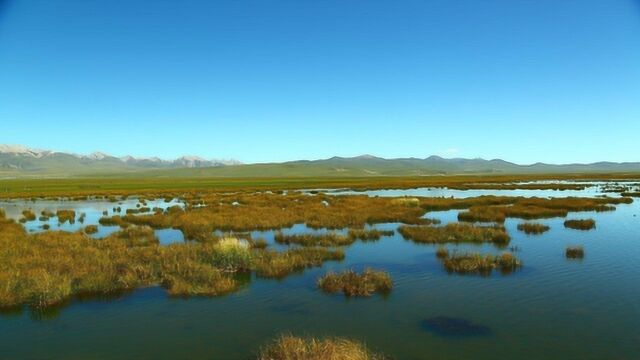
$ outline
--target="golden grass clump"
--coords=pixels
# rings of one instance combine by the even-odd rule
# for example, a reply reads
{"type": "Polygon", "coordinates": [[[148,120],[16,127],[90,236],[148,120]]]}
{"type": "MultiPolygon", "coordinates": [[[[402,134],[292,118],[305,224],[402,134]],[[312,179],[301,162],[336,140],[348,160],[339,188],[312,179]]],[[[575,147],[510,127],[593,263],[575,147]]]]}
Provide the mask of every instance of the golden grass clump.
{"type": "Polygon", "coordinates": [[[48,218],[50,218],[55,216],[57,215],[53,212],[49,210],[46,209],[41,211],[41,216],[48,218]]]}
{"type": "Polygon", "coordinates": [[[88,225],[84,228],[84,232],[89,235],[94,234],[98,232],[98,226],[96,225],[88,225]]]}
{"type": "Polygon", "coordinates": [[[262,348],[257,356],[256,360],[384,360],[386,356],[372,352],[363,344],[353,340],[341,338],[304,338],[287,335],[283,335],[262,348]]]}
{"type": "Polygon", "coordinates": [[[37,220],[36,219],[36,215],[31,209],[27,209],[23,211],[22,212],[24,222],[37,220]]]}
{"type": "Polygon", "coordinates": [[[589,230],[594,229],[596,225],[595,220],[591,219],[579,219],[575,220],[566,220],[563,225],[567,228],[579,230],[589,230]]]}
{"type": "Polygon", "coordinates": [[[387,272],[367,268],[360,274],[352,270],[348,270],[341,273],[329,273],[318,279],[317,284],[319,288],[328,293],[343,292],[346,297],[368,297],[376,293],[386,294],[390,292],[393,286],[393,281],[387,272]]]}
{"type": "Polygon", "coordinates": [[[546,225],[539,223],[523,222],[525,223],[522,223],[518,224],[517,229],[526,233],[527,234],[541,234],[551,229],[550,228],[550,227],[546,225]]]}
{"type": "Polygon", "coordinates": [[[445,258],[449,256],[449,252],[446,247],[440,246],[436,251],[436,257],[440,259],[445,258]]]}
{"type": "Polygon", "coordinates": [[[268,278],[282,278],[291,273],[304,270],[305,268],[321,266],[326,261],[340,261],[344,259],[344,252],[340,250],[329,250],[325,248],[309,247],[303,248],[296,248],[283,252],[264,250],[258,250],[253,253],[253,268],[258,276],[268,278]]]}
{"type": "Polygon", "coordinates": [[[105,226],[116,226],[125,227],[129,226],[129,223],[123,220],[121,216],[117,215],[115,215],[111,217],[104,216],[99,219],[99,224],[105,226]]]}
{"type": "Polygon", "coordinates": [[[521,262],[510,252],[505,252],[500,255],[484,255],[477,253],[452,254],[441,258],[444,267],[449,273],[489,275],[494,269],[506,274],[510,273],[522,266],[521,262]]]}
{"type": "Polygon", "coordinates": [[[499,245],[506,245],[510,242],[510,237],[503,226],[476,226],[464,223],[452,223],[442,227],[424,226],[400,226],[398,230],[402,235],[406,239],[421,243],[483,243],[487,242],[499,245]]]}
{"type": "Polygon", "coordinates": [[[72,224],[75,222],[76,214],[77,213],[73,210],[57,210],[56,215],[58,218],[58,222],[62,224],[63,223],[68,222],[72,224]]]}
{"type": "Polygon", "coordinates": [[[570,246],[566,248],[565,253],[566,258],[571,259],[580,259],[584,258],[584,248],[581,246],[570,246]]]}

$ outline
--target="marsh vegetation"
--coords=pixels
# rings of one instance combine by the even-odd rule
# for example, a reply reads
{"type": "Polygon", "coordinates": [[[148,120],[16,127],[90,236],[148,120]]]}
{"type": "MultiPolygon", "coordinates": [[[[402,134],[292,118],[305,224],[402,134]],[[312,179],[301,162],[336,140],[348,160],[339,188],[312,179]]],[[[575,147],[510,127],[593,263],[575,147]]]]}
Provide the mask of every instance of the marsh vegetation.
{"type": "Polygon", "coordinates": [[[307,337],[305,338],[288,335],[283,335],[262,348],[256,360],[385,360],[385,356],[371,352],[363,343],[353,340],[342,338],[317,338],[307,337]]]}
{"type": "Polygon", "coordinates": [[[320,289],[327,293],[334,293],[341,292],[348,297],[369,297],[376,293],[385,294],[389,293],[393,287],[393,282],[389,274],[383,271],[368,268],[360,273],[350,270],[339,273],[329,273],[318,279],[317,284],[320,289]]]}
{"type": "Polygon", "coordinates": [[[485,255],[478,253],[454,253],[450,255],[441,256],[441,260],[445,269],[450,273],[467,274],[472,274],[489,275],[493,270],[497,270],[504,274],[509,274],[521,267],[522,265],[521,261],[515,257],[511,252],[505,252],[499,255],[493,255],[489,254],[485,255]]]}
{"type": "Polygon", "coordinates": [[[591,219],[577,219],[573,220],[566,220],[563,225],[567,228],[579,230],[589,230],[594,229],[596,225],[595,220],[591,219]]]}
{"type": "Polygon", "coordinates": [[[246,243],[235,239],[227,239],[205,243],[178,244],[164,247],[159,245],[151,228],[134,226],[128,227],[105,238],[97,241],[80,232],[46,232],[38,234],[27,234],[23,227],[3,216],[0,220],[0,261],[3,265],[0,272],[0,307],[14,307],[25,305],[38,309],[62,304],[76,296],[87,296],[117,293],[151,285],[162,285],[171,296],[216,296],[236,290],[239,285],[232,273],[253,271],[261,277],[283,277],[292,272],[319,265],[328,260],[340,260],[345,257],[342,252],[310,247],[278,252],[249,248],[246,243]]]}
{"type": "Polygon", "coordinates": [[[476,226],[464,223],[452,223],[442,227],[426,226],[400,226],[398,229],[399,233],[406,239],[421,243],[493,243],[499,245],[506,245],[510,242],[510,237],[503,226],[476,226]]]}
{"type": "Polygon", "coordinates": [[[546,225],[539,223],[523,222],[525,223],[522,223],[518,224],[517,229],[526,233],[527,234],[541,234],[550,230],[550,227],[546,225]]]}
{"type": "MultiPolygon", "coordinates": [[[[288,316],[269,318],[283,329],[297,316],[317,320],[335,312],[337,307],[358,306],[348,311],[380,311],[379,302],[388,307],[409,302],[405,296],[417,294],[419,299],[438,295],[460,282],[482,282],[499,287],[499,276],[492,279],[449,277],[446,273],[488,276],[495,273],[510,274],[522,267],[523,260],[540,275],[547,270],[527,249],[536,244],[518,233],[510,233],[515,219],[524,219],[516,228],[526,234],[539,234],[549,230],[547,225],[529,220],[565,216],[578,211],[610,211],[633,201],[632,197],[567,198],[557,199],[514,196],[480,196],[464,198],[408,196],[395,197],[329,194],[328,189],[303,193],[282,190],[224,192],[219,189],[186,187],[182,189],[130,190],[117,189],[99,197],[68,194],[58,203],[38,204],[39,198],[10,213],[14,222],[3,217],[0,231],[0,310],[5,311],[27,307],[38,313],[84,299],[125,294],[133,301],[161,294],[160,298],[214,297],[230,294],[233,301],[217,300],[214,305],[237,312],[235,297],[262,301],[267,293],[288,316]],[[318,279],[314,273],[287,277],[311,267],[321,267],[328,261],[345,261],[318,279]],[[394,283],[386,271],[391,271],[396,279],[394,296],[364,300],[346,300],[341,297],[364,297],[393,292],[394,283]],[[105,202],[93,209],[66,202],[71,200],[105,202]],[[161,236],[178,233],[175,245],[161,236]],[[331,311],[309,305],[326,302],[331,311]],[[506,253],[492,253],[495,247],[512,250],[506,253]],[[304,288],[294,296],[286,291],[304,288]],[[321,292],[334,293],[339,296],[322,296],[321,292]],[[49,228],[72,231],[43,231],[49,228]],[[366,247],[358,243],[372,240],[366,247]],[[252,291],[238,291],[249,286],[252,291]],[[512,252],[521,249],[517,258],[512,252]]],[[[360,343],[333,338],[282,337],[265,346],[257,356],[261,359],[332,358],[377,358],[360,343]]],[[[473,336],[464,334],[489,333],[488,328],[463,319],[426,312],[403,321],[413,322],[418,331],[428,330],[432,336],[473,336]]],[[[564,249],[566,258],[577,259],[583,257],[573,247],[565,249],[561,242],[544,242],[557,254],[564,249]]],[[[167,301],[180,307],[192,306],[201,311],[202,301],[167,301]]],[[[510,277],[509,286],[526,278],[522,273],[510,277]]],[[[484,187],[512,187],[506,184],[480,184],[484,187]]],[[[254,307],[269,314],[271,305],[254,307]]],[[[332,319],[328,323],[342,324],[342,319],[332,319]]]]}
{"type": "Polygon", "coordinates": [[[566,258],[571,259],[580,259],[584,258],[585,252],[584,253],[584,248],[581,246],[568,246],[565,250],[565,254],[566,258]]]}

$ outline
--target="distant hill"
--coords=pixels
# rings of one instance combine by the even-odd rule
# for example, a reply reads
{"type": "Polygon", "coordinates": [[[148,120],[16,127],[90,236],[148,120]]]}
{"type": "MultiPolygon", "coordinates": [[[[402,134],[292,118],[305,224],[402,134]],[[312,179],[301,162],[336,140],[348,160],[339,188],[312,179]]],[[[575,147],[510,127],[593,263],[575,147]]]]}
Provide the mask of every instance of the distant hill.
{"type": "Polygon", "coordinates": [[[556,165],[540,163],[529,165],[521,165],[498,159],[491,160],[454,158],[449,160],[438,156],[432,156],[425,158],[408,158],[386,159],[369,155],[348,158],[336,157],[320,160],[303,160],[280,163],[242,164],[233,160],[207,160],[197,157],[183,157],[173,160],[164,160],[157,158],[116,157],[97,152],[89,155],[80,155],[44,150],[36,150],[21,146],[0,145],[0,177],[57,176],[121,176],[184,177],[319,177],[410,176],[468,174],[538,174],[569,173],[611,173],[640,172],[640,162],[617,163],[611,162],[601,162],[589,164],[572,164],[556,165]]]}
{"type": "Polygon", "coordinates": [[[148,158],[136,158],[131,156],[117,157],[100,152],[95,152],[88,155],[82,155],[46,150],[38,150],[19,145],[0,145],[0,174],[20,176],[39,175],[73,175],[135,172],[152,169],[194,168],[239,165],[240,161],[232,160],[205,159],[195,156],[185,156],[172,160],[164,160],[156,157],[148,158]]]}

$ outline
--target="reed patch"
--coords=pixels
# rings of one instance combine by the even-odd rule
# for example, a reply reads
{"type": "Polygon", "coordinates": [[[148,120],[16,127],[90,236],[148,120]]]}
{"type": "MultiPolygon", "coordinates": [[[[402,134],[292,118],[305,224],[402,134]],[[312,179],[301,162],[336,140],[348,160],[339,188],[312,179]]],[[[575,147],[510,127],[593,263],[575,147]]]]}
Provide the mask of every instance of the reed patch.
{"type": "Polygon", "coordinates": [[[595,228],[596,226],[595,220],[591,219],[577,219],[573,220],[566,220],[563,225],[567,228],[579,230],[590,230],[595,228]]]}
{"type": "Polygon", "coordinates": [[[518,230],[526,233],[527,234],[541,234],[550,230],[550,227],[546,225],[540,223],[536,223],[527,222],[518,224],[517,228],[518,230]]]}
{"type": "Polygon", "coordinates": [[[365,345],[357,341],[343,338],[315,338],[309,337],[305,338],[288,335],[283,335],[263,347],[257,356],[255,360],[383,360],[387,359],[384,355],[374,353],[368,349],[365,345]]]}
{"type": "Polygon", "coordinates": [[[522,265],[521,261],[515,257],[511,252],[505,252],[499,255],[493,255],[489,254],[485,255],[478,253],[454,253],[440,258],[446,271],[450,273],[465,274],[477,274],[485,276],[489,275],[495,270],[499,271],[503,274],[509,274],[521,267],[522,265]]]}

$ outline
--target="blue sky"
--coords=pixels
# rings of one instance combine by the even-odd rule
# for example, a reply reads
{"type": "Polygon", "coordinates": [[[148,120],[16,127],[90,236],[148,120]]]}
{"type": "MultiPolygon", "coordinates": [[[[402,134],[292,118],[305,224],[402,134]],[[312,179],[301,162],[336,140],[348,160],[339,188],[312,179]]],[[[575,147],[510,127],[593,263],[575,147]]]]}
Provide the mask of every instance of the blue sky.
{"type": "Polygon", "coordinates": [[[84,153],[99,150],[119,155],[175,157],[186,154],[259,162],[372,154],[385,157],[429,156],[502,158],[520,163],[545,162],[640,161],[640,2],[629,0],[564,0],[314,1],[294,0],[282,1],[0,0],[0,142],[84,153]]]}

